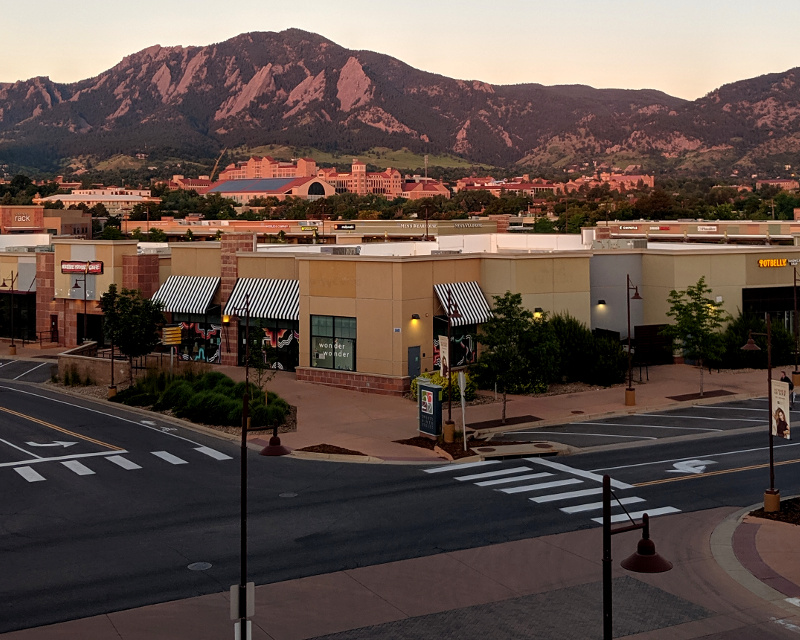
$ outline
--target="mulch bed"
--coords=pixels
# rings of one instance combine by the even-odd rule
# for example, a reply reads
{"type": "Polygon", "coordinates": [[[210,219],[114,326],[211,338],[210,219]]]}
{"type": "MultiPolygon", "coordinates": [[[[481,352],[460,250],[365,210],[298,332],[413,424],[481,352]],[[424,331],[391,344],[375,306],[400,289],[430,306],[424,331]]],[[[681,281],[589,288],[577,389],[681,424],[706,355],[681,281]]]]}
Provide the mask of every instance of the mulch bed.
{"type": "Polygon", "coordinates": [[[297,449],[295,451],[300,451],[316,453],[339,455],[344,455],[365,456],[366,454],[356,451],[328,444],[320,444],[297,449]]]}
{"type": "Polygon", "coordinates": [[[713,390],[705,392],[702,396],[698,393],[680,395],[676,396],[669,396],[666,398],[677,401],[686,401],[697,400],[703,398],[710,398],[734,395],[734,392],[723,390],[713,390]]]}
{"type": "MultiPolygon", "coordinates": [[[[442,440],[437,440],[422,436],[417,436],[407,439],[394,441],[395,443],[424,448],[432,451],[437,447],[451,456],[454,460],[466,457],[471,457],[475,455],[471,448],[485,446],[487,441],[471,437],[467,438],[467,450],[465,453],[463,440],[457,436],[454,443],[446,443],[442,440]]],[[[523,442],[507,442],[503,441],[501,445],[520,444],[527,444],[523,442]]]]}
{"type": "Polygon", "coordinates": [[[794,498],[786,500],[780,502],[780,511],[776,512],[764,512],[763,508],[750,512],[750,515],[761,518],[784,522],[796,525],[800,525],[800,498],[794,498]]]}

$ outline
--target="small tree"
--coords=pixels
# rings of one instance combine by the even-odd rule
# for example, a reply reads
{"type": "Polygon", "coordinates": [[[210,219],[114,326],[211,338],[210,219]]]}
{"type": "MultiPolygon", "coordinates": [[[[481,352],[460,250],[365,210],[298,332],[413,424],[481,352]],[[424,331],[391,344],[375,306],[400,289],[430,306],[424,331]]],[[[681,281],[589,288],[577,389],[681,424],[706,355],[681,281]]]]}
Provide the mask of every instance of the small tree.
{"type": "Polygon", "coordinates": [[[668,299],[671,306],[666,315],[675,320],[675,324],[667,326],[661,333],[679,343],[684,357],[697,361],[700,368],[700,397],[704,394],[703,381],[703,370],[704,362],[720,359],[725,349],[720,331],[723,322],[729,316],[714,299],[709,296],[711,290],[705,283],[705,277],[701,276],[697,283],[681,291],[671,290],[668,299]]]}
{"type": "Polygon", "coordinates": [[[117,294],[116,285],[111,285],[108,292],[101,297],[100,305],[106,318],[104,322],[112,342],[117,344],[121,353],[129,358],[130,370],[130,385],[133,386],[133,359],[150,353],[161,340],[158,329],[165,321],[161,309],[161,303],[142,298],[138,290],[123,289],[117,294]]]}

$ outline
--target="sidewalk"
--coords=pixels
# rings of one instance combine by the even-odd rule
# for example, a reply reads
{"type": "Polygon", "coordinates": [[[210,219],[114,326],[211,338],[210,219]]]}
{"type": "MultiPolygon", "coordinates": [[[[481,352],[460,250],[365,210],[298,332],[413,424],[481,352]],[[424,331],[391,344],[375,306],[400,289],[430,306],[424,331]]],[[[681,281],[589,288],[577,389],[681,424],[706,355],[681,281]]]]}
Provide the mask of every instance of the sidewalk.
{"type": "MultiPolygon", "coordinates": [[[[337,640],[388,638],[438,639],[442,638],[545,639],[601,637],[601,530],[594,528],[316,576],[257,587],[253,639],[300,640],[333,634],[337,640]]],[[[615,635],[649,640],[704,638],[724,639],[797,637],[800,621],[800,573],[800,528],[745,516],[745,511],[727,507],[655,518],[650,528],[659,552],[675,564],[673,571],[655,575],[629,574],[619,568],[619,561],[634,550],[638,531],[613,537],[615,635]]],[[[298,407],[298,432],[281,434],[282,443],[294,449],[323,443],[356,450],[383,461],[442,462],[432,453],[393,442],[416,435],[416,405],[406,399],[360,393],[297,382],[292,374],[278,372],[268,387],[298,407]]],[[[0,635],[3,640],[103,640],[216,639],[233,637],[227,592],[0,635]]],[[[651,411],[687,404],[669,398],[699,391],[699,371],[689,366],[651,367],[649,383],[636,384],[637,406],[624,406],[624,386],[542,398],[510,397],[508,416],[532,415],[542,419],[525,428],[593,417],[651,411]]],[[[728,371],[705,376],[705,391],[726,390],[732,395],[707,399],[711,402],[766,395],[766,371],[728,371]]],[[[500,417],[500,403],[468,407],[468,424],[500,417]]],[[[242,368],[218,368],[238,380],[245,376],[242,368]]],[[[17,357],[34,358],[42,352],[19,349],[17,357]]],[[[453,417],[460,419],[460,406],[453,405],[453,417]]],[[[253,434],[257,444],[266,437],[253,434]]]]}

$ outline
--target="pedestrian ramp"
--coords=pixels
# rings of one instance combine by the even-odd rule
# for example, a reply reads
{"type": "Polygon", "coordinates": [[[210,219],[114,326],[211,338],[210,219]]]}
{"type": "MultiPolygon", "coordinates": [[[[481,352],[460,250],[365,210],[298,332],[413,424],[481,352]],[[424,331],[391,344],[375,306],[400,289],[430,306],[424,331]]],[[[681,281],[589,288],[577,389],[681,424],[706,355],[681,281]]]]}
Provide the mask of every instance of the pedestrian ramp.
{"type": "MultiPolygon", "coordinates": [[[[523,494],[534,504],[551,504],[567,515],[588,516],[593,522],[602,523],[602,476],[557,462],[549,458],[532,457],[513,461],[488,460],[472,463],[446,465],[422,470],[428,474],[449,474],[455,482],[467,483],[508,495],[523,494]]],[[[680,512],[678,508],[671,506],[648,506],[644,497],[630,494],[636,487],[613,479],[610,484],[617,499],[612,499],[612,523],[641,518],[645,512],[650,517],[680,512]]]]}

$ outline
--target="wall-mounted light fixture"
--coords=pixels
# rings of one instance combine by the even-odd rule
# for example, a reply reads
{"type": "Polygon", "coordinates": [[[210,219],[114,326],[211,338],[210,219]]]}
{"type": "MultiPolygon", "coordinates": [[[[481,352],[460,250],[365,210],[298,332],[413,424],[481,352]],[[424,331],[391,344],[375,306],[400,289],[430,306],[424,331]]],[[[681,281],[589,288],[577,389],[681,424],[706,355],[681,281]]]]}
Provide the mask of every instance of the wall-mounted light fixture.
{"type": "Polygon", "coordinates": [[[420,319],[420,315],[417,313],[413,313],[411,317],[412,320],[418,320],[420,319]]]}
{"type": "Polygon", "coordinates": [[[536,307],[534,310],[534,318],[537,319],[541,318],[543,314],[543,309],[540,307],[536,307]]]}
{"type": "Polygon", "coordinates": [[[222,322],[226,324],[230,322],[230,316],[228,315],[223,315],[222,318],[222,322]]]}
{"type": "Polygon", "coordinates": [[[605,305],[606,303],[605,299],[599,299],[597,303],[599,305],[605,305]]]}
{"type": "Polygon", "coordinates": [[[716,303],[722,303],[723,301],[723,296],[719,296],[718,294],[715,299],[716,303]]]}

